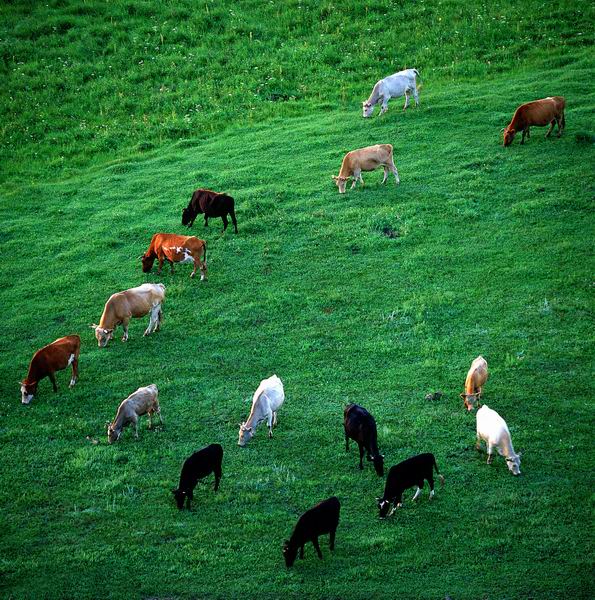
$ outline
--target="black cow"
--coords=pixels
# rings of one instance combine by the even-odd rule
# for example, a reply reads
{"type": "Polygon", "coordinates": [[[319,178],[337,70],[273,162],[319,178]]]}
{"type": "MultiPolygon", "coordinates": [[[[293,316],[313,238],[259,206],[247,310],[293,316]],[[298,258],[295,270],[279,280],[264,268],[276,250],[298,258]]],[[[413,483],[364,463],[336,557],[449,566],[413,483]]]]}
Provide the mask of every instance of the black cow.
{"type": "Polygon", "coordinates": [[[407,459],[389,469],[383,497],[377,499],[381,519],[387,515],[391,502],[394,504],[391,514],[402,505],[402,495],[405,490],[416,485],[417,489],[413,499],[414,501],[419,496],[424,485],[424,480],[428,481],[430,488],[430,501],[434,495],[434,488],[433,469],[435,469],[443,486],[444,478],[439,472],[434,455],[431,453],[425,453],[407,459]]]}
{"type": "Polygon", "coordinates": [[[174,496],[179,509],[183,509],[184,501],[187,500],[187,508],[190,509],[193,498],[193,491],[199,480],[214,472],[215,476],[215,483],[214,490],[217,491],[222,474],[222,467],[223,450],[221,445],[217,444],[212,444],[192,454],[184,463],[181,471],[178,489],[172,490],[174,496]]]}
{"type": "Polygon", "coordinates": [[[204,189],[197,189],[193,194],[187,208],[183,209],[182,214],[182,224],[191,227],[198,214],[204,214],[205,227],[208,226],[208,218],[213,217],[221,217],[223,221],[225,231],[228,225],[227,215],[229,214],[234,225],[235,233],[238,233],[236,217],[234,207],[234,199],[226,194],[204,189]]]}
{"type": "Polygon", "coordinates": [[[344,422],[346,451],[349,451],[349,438],[353,439],[359,445],[360,459],[359,468],[363,470],[363,461],[364,449],[366,452],[368,461],[373,461],[375,469],[378,475],[382,477],[384,474],[384,455],[380,455],[377,445],[377,429],[375,420],[367,410],[356,404],[348,404],[344,410],[344,422]]]}
{"type": "Polygon", "coordinates": [[[335,534],[338,526],[340,514],[340,503],[337,497],[332,497],[321,502],[304,513],[300,518],[297,523],[290,539],[284,543],[283,553],[287,568],[294,564],[298,549],[300,550],[300,559],[304,558],[304,544],[310,541],[316,550],[319,558],[322,559],[322,555],[318,541],[318,536],[330,533],[330,550],[334,551],[335,534]]]}

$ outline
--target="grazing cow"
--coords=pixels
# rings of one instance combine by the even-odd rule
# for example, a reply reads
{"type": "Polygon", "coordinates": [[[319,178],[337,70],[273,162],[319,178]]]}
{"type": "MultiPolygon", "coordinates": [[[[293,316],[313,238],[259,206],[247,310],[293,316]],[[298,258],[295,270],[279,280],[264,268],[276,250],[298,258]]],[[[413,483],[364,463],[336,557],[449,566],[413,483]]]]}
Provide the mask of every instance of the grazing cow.
{"type": "Polygon", "coordinates": [[[488,379],[488,367],[487,362],[482,356],[478,356],[472,363],[467,375],[465,382],[465,392],[460,394],[468,411],[472,411],[475,407],[475,403],[480,401],[482,392],[482,387],[488,379]]]}
{"type": "Polygon", "coordinates": [[[234,199],[226,194],[204,189],[199,189],[194,191],[188,207],[183,209],[182,214],[182,224],[191,227],[198,214],[204,214],[205,227],[208,227],[208,218],[213,217],[222,217],[225,232],[228,225],[227,215],[230,215],[233,223],[236,235],[238,232],[234,204],[234,199]]]}
{"type": "Polygon", "coordinates": [[[319,535],[330,534],[330,550],[334,551],[335,536],[340,516],[340,502],[337,497],[332,497],[321,502],[304,513],[299,519],[292,534],[291,538],[284,543],[283,552],[286,566],[291,567],[295,561],[298,549],[300,550],[300,559],[304,558],[304,547],[307,542],[312,542],[320,560],[322,555],[318,541],[319,535]]]}
{"type": "Polygon", "coordinates": [[[430,488],[429,500],[434,497],[434,487],[433,468],[438,475],[442,485],[444,485],[444,478],[439,472],[434,455],[430,453],[425,453],[407,459],[389,469],[383,497],[377,499],[380,519],[386,517],[392,502],[393,508],[388,516],[392,515],[398,507],[402,506],[402,494],[407,489],[417,485],[416,493],[411,500],[415,501],[419,496],[424,485],[424,480],[428,481],[430,488]]]}
{"type": "Polygon", "coordinates": [[[65,369],[68,365],[72,365],[72,376],[68,387],[74,387],[78,377],[78,362],[80,350],[80,337],[75,334],[58,339],[37,351],[31,359],[27,376],[21,383],[22,404],[29,404],[37,392],[38,383],[46,376],[50,378],[54,392],[58,391],[54,372],[65,369]]]}
{"type": "Polygon", "coordinates": [[[511,440],[510,432],[504,419],[495,411],[484,405],[476,412],[476,432],[477,438],[476,449],[480,450],[482,439],[486,442],[488,458],[486,463],[491,465],[493,457],[493,448],[495,447],[500,455],[505,457],[508,469],[515,475],[520,475],[520,461],[521,455],[515,453],[511,440]]]}
{"type": "Polygon", "coordinates": [[[562,132],[565,127],[565,117],[564,115],[565,103],[564,97],[558,96],[538,100],[523,104],[517,108],[509,125],[505,128],[503,144],[506,147],[510,145],[518,131],[522,131],[522,135],[521,144],[524,144],[525,136],[529,139],[530,135],[530,126],[545,126],[549,124],[549,128],[544,138],[549,137],[555,124],[559,125],[557,136],[560,137],[562,132]]]}
{"type": "Polygon", "coordinates": [[[150,272],[153,266],[155,259],[158,259],[158,266],[157,275],[161,273],[164,259],[171,263],[171,273],[174,274],[174,263],[191,263],[195,266],[189,277],[194,278],[198,266],[201,273],[201,281],[206,279],[207,272],[206,255],[206,242],[194,236],[185,236],[174,234],[157,233],[153,235],[149,248],[141,258],[142,264],[142,271],[146,273],[150,272]]]}
{"type": "Polygon", "coordinates": [[[95,330],[95,334],[99,347],[105,347],[113,335],[114,331],[118,325],[122,325],[124,332],[122,339],[123,343],[128,340],[128,325],[131,318],[138,318],[150,313],[150,322],[144,333],[145,337],[160,329],[162,318],[162,306],[165,296],[165,286],[159,282],[158,284],[146,284],[117,293],[113,294],[107,301],[102,314],[99,325],[93,324],[89,326],[95,330]]]}
{"type": "Polygon", "coordinates": [[[151,385],[139,388],[122,402],[119,407],[115,418],[113,422],[107,424],[108,442],[111,444],[119,439],[124,428],[132,423],[135,427],[135,438],[138,439],[138,417],[147,414],[149,422],[149,428],[153,427],[151,419],[153,413],[157,413],[161,424],[163,425],[158,398],[158,389],[156,385],[152,384],[151,385]]]}
{"type": "Polygon", "coordinates": [[[386,182],[389,170],[394,174],[397,186],[400,182],[398,172],[393,160],[393,147],[389,144],[379,144],[348,152],[343,159],[339,174],[338,176],[332,176],[339,190],[339,193],[345,193],[346,183],[349,178],[353,177],[353,182],[350,189],[355,187],[358,180],[364,184],[361,174],[362,171],[374,171],[377,167],[382,166],[384,170],[384,176],[382,183],[386,182]]]}
{"type": "Polygon", "coordinates": [[[391,98],[396,98],[405,95],[406,99],[403,111],[409,106],[410,95],[413,94],[416,107],[419,103],[418,88],[416,78],[420,76],[416,69],[406,69],[378,81],[375,85],[369,98],[362,103],[363,107],[363,118],[371,117],[376,104],[381,103],[381,108],[380,115],[386,112],[388,103],[391,98]]]}
{"type": "Polygon", "coordinates": [[[238,445],[244,447],[253,436],[256,428],[261,421],[266,420],[269,428],[269,437],[273,437],[272,428],[276,425],[277,419],[277,412],[279,408],[283,403],[285,398],[283,385],[281,380],[275,374],[267,379],[262,380],[259,386],[253,396],[251,411],[247,421],[240,424],[238,445]]]}
{"type": "Polygon", "coordinates": [[[215,483],[214,490],[217,491],[222,474],[222,467],[223,449],[221,445],[217,444],[212,444],[194,453],[185,460],[181,471],[179,484],[178,488],[172,491],[179,509],[183,509],[185,499],[189,510],[193,499],[193,492],[199,480],[213,473],[215,476],[215,483]]]}
{"type": "Polygon", "coordinates": [[[368,461],[373,461],[374,466],[377,474],[382,477],[384,474],[384,455],[380,454],[377,445],[377,430],[376,423],[372,415],[364,408],[356,404],[348,404],[344,410],[344,424],[346,451],[349,451],[349,437],[358,443],[360,455],[359,469],[363,469],[363,461],[364,451],[366,451],[368,461]]]}

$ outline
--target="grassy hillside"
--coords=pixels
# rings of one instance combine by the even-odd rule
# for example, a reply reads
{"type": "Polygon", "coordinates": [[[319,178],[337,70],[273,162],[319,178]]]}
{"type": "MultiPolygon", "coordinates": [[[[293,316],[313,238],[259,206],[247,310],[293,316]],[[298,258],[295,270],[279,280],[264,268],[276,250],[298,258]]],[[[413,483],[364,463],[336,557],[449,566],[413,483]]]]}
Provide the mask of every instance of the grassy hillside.
{"type": "MultiPolygon", "coordinates": [[[[146,82],[137,85],[129,121],[102,86],[132,85],[138,47],[118,41],[118,31],[142,41],[153,22],[150,4],[116,3],[113,32],[100,35],[102,51],[113,46],[117,75],[82,84],[87,104],[78,105],[66,68],[64,96],[33,87],[19,96],[19,111],[3,134],[9,142],[0,207],[4,259],[0,264],[0,301],[3,308],[0,369],[4,401],[0,406],[1,595],[16,598],[212,598],[263,597],[495,599],[592,597],[593,347],[592,289],[593,189],[593,63],[587,40],[586,6],[553,4],[546,15],[525,9],[519,22],[507,2],[489,9],[419,3],[396,9],[389,28],[379,12],[352,7],[351,19],[326,5],[288,4],[283,12],[272,5],[244,3],[228,18],[223,4],[206,2],[213,27],[185,3],[163,3],[156,18],[200,38],[204,56],[227,56],[231,66],[208,63],[196,82],[179,67],[168,72],[181,94],[160,105],[146,82]],[[416,506],[409,499],[393,518],[380,522],[374,500],[385,486],[369,466],[359,472],[356,449],[344,453],[342,408],[356,401],[374,413],[388,467],[417,452],[434,451],[447,483],[429,504],[426,490],[416,506]],[[209,245],[209,282],[189,280],[190,266],[145,276],[137,259],[155,231],[181,232],[180,211],[198,185],[229,191],[236,199],[240,234],[222,234],[220,220],[191,230],[209,245]],[[481,353],[491,366],[484,401],[507,420],[516,450],[523,452],[521,477],[513,478],[500,457],[489,467],[475,449],[475,418],[464,411],[458,395],[471,360],[481,353]],[[129,342],[98,349],[88,324],[97,321],[109,294],[148,281],[167,285],[164,326],[156,336],[141,337],[147,320],[132,322],[129,342]],[[58,374],[58,395],[46,379],[31,406],[21,406],[17,385],[35,348],[74,331],[83,337],[79,384],[69,392],[67,372],[58,374]],[[308,545],[305,560],[286,570],[280,549],[302,511],[334,493],[344,505],[334,555],[322,539],[323,562],[308,545]],[[395,100],[383,118],[361,119],[359,103],[377,77],[399,66],[406,54],[428,66],[419,109],[401,113],[395,100]],[[546,140],[537,128],[526,145],[502,149],[497,134],[519,102],[560,92],[568,98],[567,129],[562,138],[546,140]],[[378,142],[392,142],[402,184],[380,186],[381,173],[364,174],[365,187],[340,196],[331,180],[346,150],[378,142]],[[313,88],[287,101],[256,100],[252,124],[247,96],[234,91],[235,61],[244,60],[246,73],[271,64],[283,26],[294,28],[278,55],[292,73],[279,93],[289,93],[297,81],[313,88]],[[158,384],[166,427],[148,431],[143,420],[138,443],[127,429],[119,443],[108,446],[104,427],[124,397],[148,382],[158,384]],[[171,496],[183,460],[193,451],[213,441],[224,445],[224,473],[219,493],[199,483],[192,512],[178,511],[171,496]],[[246,417],[254,388],[273,372],[284,380],[287,397],[272,441],[262,426],[246,450],[236,447],[238,422],[246,417]],[[193,112],[189,129],[173,131],[183,120],[163,117],[182,96],[210,95],[209,82],[234,95],[212,113],[193,112]],[[48,126],[34,142],[14,134],[37,104],[48,112],[48,126]],[[384,29],[400,50],[381,60],[365,43],[365,29],[384,29]],[[347,44],[360,48],[358,69],[343,79],[324,53],[344,59],[347,44]],[[79,110],[116,140],[112,148],[103,148],[95,132],[79,128],[79,110]],[[516,26],[533,40],[524,47],[517,32],[509,53],[494,42],[516,26]],[[413,38],[400,35],[406,15],[414,15],[413,38]],[[440,388],[445,394],[439,402],[425,402],[425,393],[440,388]],[[151,113],[142,129],[131,126],[145,112],[151,113]],[[461,21],[464,40],[451,35],[461,21]],[[232,24],[254,34],[233,35],[232,24]]],[[[39,6],[28,19],[19,3],[2,7],[16,46],[29,49],[21,68],[32,83],[46,44],[73,62],[103,65],[106,59],[89,40],[107,25],[98,2],[39,6]],[[71,12],[76,25],[62,30],[55,23],[71,12]]],[[[189,49],[197,37],[166,39],[162,46],[189,49]]]]}
{"type": "MultiPolygon", "coordinates": [[[[190,137],[206,138],[234,123],[250,124],[277,116],[305,115],[314,110],[354,109],[368,95],[374,82],[383,75],[415,65],[428,85],[437,79],[451,82],[457,87],[472,78],[484,79],[495,74],[513,75],[531,65],[542,65],[547,80],[592,47],[595,10],[588,2],[527,0],[520,2],[501,0],[485,3],[451,0],[396,3],[389,0],[332,3],[295,0],[276,2],[247,0],[231,5],[217,0],[130,1],[50,0],[40,3],[17,1],[0,5],[0,75],[4,83],[0,95],[0,158],[4,174],[26,180],[69,173],[120,153],[142,153],[166,143],[190,137]]],[[[510,104],[526,99],[513,96],[510,104]]]]}

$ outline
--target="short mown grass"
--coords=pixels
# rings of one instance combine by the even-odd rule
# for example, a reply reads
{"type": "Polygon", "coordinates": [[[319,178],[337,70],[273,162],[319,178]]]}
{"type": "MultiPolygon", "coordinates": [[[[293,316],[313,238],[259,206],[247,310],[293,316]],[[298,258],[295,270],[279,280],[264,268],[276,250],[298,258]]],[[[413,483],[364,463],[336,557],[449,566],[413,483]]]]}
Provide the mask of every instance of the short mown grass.
{"type": "MultiPolygon", "coordinates": [[[[340,8],[303,2],[285,5],[240,3],[237,9],[218,3],[113,3],[114,25],[103,17],[103,3],[87,2],[2,6],[14,49],[25,86],[2,109],[15,115],[3,130],[6,184],[0,196],[2,232],[0,370],[4,392],[0,412],[1,504],[0,590],[6,598],[251,598],[256,597],[498,599],[592,597],[593,263],[593,60],[587,45],[586,6],[561,2],[535,14],[503,2],[486,7],[449,2],[340,8]],[[159,76],[141,78],[127,110],[105,92],[138,78],[138,68],[124,69],[124,60],[154,62],[137,54],[149,32],[165,49],[175,27],[177,51],[195,52],[206,65],[196,78],[166,61],[168,81],[184,93],[209,95],[219,73],[218,95],[237,88],[237,60],[248,74],[269,67],[274,56],[295,75],[265,88],[250,120],[247,95],[233,95],[212,114],[192,113],[191,127],[172,133],[165,116],[173,105],[157,101],[159,76]],[[429,504],[426,490],[416,506],[409,501],[391,520],[379,521],[375,501],[385,485],[369,465],[360,473],[355,448],[345,454],[341,410],[347,402],[359,402],[375,415],[387,467],[419,452],[433,451],[447,483],[429,504]],[[236,200],[240,234],[222,233],[220,220],[190,230],[209,246],[209,282],[191,281],[189,266],[143,275],[138,258],[156,231],[184,233],[180,211],[198,186],[228,191],[236,200]],[[475,449],[475,421],[459,400],[466,370],[479,353],[491,367],[484,400],[508,421],[516,451],[522,451],[522,477],[512,478],[500,457],[489,467],[475,449]],[[91,330],[111,292],[159,280],[167,286],[163,330],[143,339],[145,320],[131,322],[129,342],[98,349],[91,330]],[[36,348],[75,331],[83,337],[79,384],[69,392],[67,373],[58,374],[59,394],[45,380],[31,406],[21,406],[18,385],[36,348]],[[322,539],[323,562],[308,545],[305,560],[286,570],[280,549],[302,511],[332,494],[341,498],[342,512],[334,555],[322,539]],[[546,141],[537,127],[528,143],[503,149],[497,135],[519,102],[558,93],[567,97],[566,134],[546,141]],[[419,108],[402,113],[393,99],[384,118],[362,119],[359,104],[377,77],[400,65],[407,54],[407,65],[429,65],[419,108]],[[365,187],[340,196],[331,180],[347,150],[379,142],[393,144],[402,184],[381,186],[382,172],[364,174],[365,187]],[[158,384],[165,426],[149,431],[143,418],[138,442],[127,429],[118,444],[108,445],[104,427],[124,397],[149,382],[158,384]],[[212,477],[197,488],[193,511],[178,511],[171,495],[186,456],[214,441],[225,448],[220,492],[212,492],[212,477]],[[259,381],[275,372],[285,382],[286,400],[272,441],[263,426],[245,450],[237,446],[238,423],[248,415],[251,396],[259,381]],[[45,49],[80,67],[81,94],[99,110],[88,121],[116,140],[111,150],[94,134],[82,139],[72,69],[46,83],[63,89],[34,84],[45,49]],[[20,134],[38,103],[53,126],[30,141],[20,134]],[[354,47],[352,80],[338,86],[338,63],[354,47]],[[119,110],[151,114],[140,135],[119,110]],[[410,40],[398,36],[404,25],[383,16],[389,10],[412,23],[410,40]],[[89,64],[103,74],[96,91],[84,77],[89,64]],[[437,389],[445,394],[433,403],[423,397],[437,389]],[[383,53],[372,51],[368,40],[382,42],[383,53]],[[74,123],[59,120],[70,106],[74,123]]],[[[8,81],[14,93],[16,70],[8,81]]]]}

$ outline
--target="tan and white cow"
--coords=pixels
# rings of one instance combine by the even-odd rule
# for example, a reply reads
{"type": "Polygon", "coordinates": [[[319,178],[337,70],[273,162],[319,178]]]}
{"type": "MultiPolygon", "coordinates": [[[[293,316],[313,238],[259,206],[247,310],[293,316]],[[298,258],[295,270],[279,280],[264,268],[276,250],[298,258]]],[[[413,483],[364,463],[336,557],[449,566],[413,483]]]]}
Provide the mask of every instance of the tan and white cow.
{"type": "Polygon", "coordinates": [[[349,178],[353,177],[353,182],[350,189],[355,187],[358,180],[364,184],[361,174],[362,171],[372,171],[381,166],[384,168],[384,176],[382,183],[386,182],[389,170],[394,174],[397,186],[400,182],[398,172],[393,160],[393,147],[389,144],[380,144],[371,146],[348,152],[343,159],[340,171],[338,176],[332,176],[339,190],[339,193],[345,193],[346,183],[349,178]]]}
{"type": "Polygon", "coordinates": [[[158,415],[161,425],[163,424],[158,398],[158,389],[156,385],[152,384],[151,385],[139,388],[129,396],[120,404],[114,421],[108,424],[107,430],[109,443],[113,443],[119,439],[124,428],[132,423],[135,428],[135,438],[138,438],[138,417],[147,414],[149,422],[149,428],[153,428],[151,418],[154,413],[158,415]]]}
{"type": "Polygon", "coordinates": [[[482,387],[488,379],[488,367],[487,362],[482,356],[478,356],[472,363],[467,375],[465,382],[465,392],[460,394],[468,411],[472,411],[475,407],[476,402],[479,403],[482,391],[482,387]]]}
{"type": "Polygon", "coordinates": [[[150,322],[144,333],[145,336],[159,330],[162,319],[162,306],[165,296],[165,286],[160,283],[157,284],[146,284],[113,294],[106,303],[100,321],[99,325],[94,324],[89,326],[95,330],[95,334],[99,347],[105,347],[113,335],[115,329],[121,324],[124,331],[122,342],[128,341],[128,324],[132,318],[139,318],[150,313],[150,322]]]}
{"type": "Polygon", "coordinates": [[[201,273],[201,280],[205,280],[207,275],[206,252],[206,242],[196,237],[173,234],[158,233],[153,236],[149,247],[146,253],[141,257],[142,265],[142,270],[146,273],[150,272],[156,258],[158,261],[158,267],[157,274],[161,273],[164,259],[171,263],[171,272],[174,273],[174,263],[192,263],[194,267],[190,277],[194,277],[198,266],[201,273]]]}

